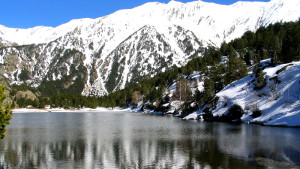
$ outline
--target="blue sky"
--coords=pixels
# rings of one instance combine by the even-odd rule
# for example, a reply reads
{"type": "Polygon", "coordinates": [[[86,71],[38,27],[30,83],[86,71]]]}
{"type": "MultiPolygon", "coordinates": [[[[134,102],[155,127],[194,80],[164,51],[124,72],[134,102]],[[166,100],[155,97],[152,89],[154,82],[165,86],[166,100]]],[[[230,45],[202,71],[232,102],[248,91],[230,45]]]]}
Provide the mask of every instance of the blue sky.
{"type": "MultiPolygon", "coordinates": [[[[148,2],[162,2],[167,3],[171,0],[0,0],[0,24],[8,27],[17,28],[28,28],[36,26],[50,26],[55,27],[62,24],[67,22],[73,19],[86,18],[96,18],[110,14],[118,10],[123,9],[128,9],[136,7],[148,2]]],[[[220,4],[232,4],[238,0],[202,0],[208,2],[212,2],[220,4]]],[[[176,0],[182,2],[189,2],[194,0],[176,0]]],[[[256,0],[259,1],[264,1],[266,2],[271,0],[256,0]]]]}

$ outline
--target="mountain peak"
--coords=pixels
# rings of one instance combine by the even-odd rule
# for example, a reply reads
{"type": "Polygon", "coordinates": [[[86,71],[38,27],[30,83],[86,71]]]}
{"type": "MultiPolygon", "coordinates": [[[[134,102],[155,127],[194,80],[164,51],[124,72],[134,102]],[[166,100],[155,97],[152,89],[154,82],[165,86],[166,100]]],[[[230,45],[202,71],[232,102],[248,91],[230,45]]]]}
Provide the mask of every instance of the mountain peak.
{"type": "Polygon", "coordinates": [[[268,3],[270,2],[266,2],[252,1],[238,1],[230,5],[236,7],[241,7],[246,6],[247,7],[251,6],[258,5],[262,6],[267,4],[268,3]]]}
{"type": "Polygon", "coordinates": [[[224,41],[229,41],[240,36],[246,31],[254,31],[263,26],[280,21],[297,21],[300,15],[300,5],[298,0],[273,0],[269,2],[238,2],[232,5],[222,5],[200,1],[184,3],[172,0],[167,4],[156,2],[151,2],[135,8],[118,11],[110,15],[94,19],[76,19],[54,28],[48,27],[38,27],[27,29],[20,29],[8,28],[0,25],[0,62],[5,63],[11,60],[17,61],[6,70],[4,75],[13,83],[21,84],[20,74],[26,70],[29,74],[28,85],[37,86],[46,80],[58,81],[63,78],[69,81],[61,87],[64,88],[72,86],[78,91],[84,88],[84,94],[102,95],[116,89],[121,89],[129,83],[137,81],[141,78],[154,75],[173,66],[180,67],[194,57],[202,56],[203,48],[209,46],[218,46],[224,41]],[[78,81],[81,86],[73,86],[74,80],[78,81]]]}
{"type": "Polygon", "coordinates": [[[170,0],[168,4],[169,5],[182,5],[184,3],[174,0],[170,0]]]}
{"type": "MultiPolygon", "coordinates": [[[[164,28],[168,23],[173,24],[180,23],[181,26],[190,29],[199,36],[203,36],[203,31],[208,33],[211,32],[215,35],[209,35],[210,38],[216,36],[225,37],[218,42],[225,40],[227,36],[222,35],[229,27],[223,27],[227,25],[233,24],[242,18],[246,22],[249,18],[253,18],[253,22],[259,20],[263,20],[262,25],[265,25],[277,21],[291,21],[299,18],[300,15],[298,11],[300,7],[299,1],[295,0],[272,0],[269,2],[260,2],[240,1],[229,6],[225,4],[221,6],[217,4],[204,2],[200,0],[186,3],[179,2],[175,0],[171,0],[168,4],[163,5],[163,3],[155,2],[150,2],[138,7],[131,9],[122,10],[112,14],[107,17],[101,17],[101,19],[74,19],[69,22],[59,26],[50,31],[49,27],[34,29],[34,33],[28,29],[19,29],[20,31],[16,31],[16,29],[8,28],[0,26],[0,30],[4,35],[0,34],[2,39],[20,44],[43,43],[47,43],[58,38],[68,32],[72,31],[79,26],[85,26],[86,30],[90,25],[95,25],[107,23],[112,24],[110,27],[115,27],[112,29],[118,29],[122,32],[130,30],[130,32],[134,32],[142,26],[144,25],[151,24],[162,25],[164,28]],[[208,27],[214,27],[214,30],[204,30],[208,27]],[[285,9],[280,9],[281,5],[285,7],[285,9]],[[276,15],[276,11],[280,11],[280,14],[276,15]],[[288,17],[289,14],[294,14],[290,17],[288,17]],[[282,3],[288,4],[290,5],[282,5],[282,3]],[[127,27],[124,31],[122,27],[127,27]],[[213,11],[217,9],[218,13],[213,11]],[[274,4],[278,4],[275,7],[274,4]]],[[[253,30],[261,25],[256,25],[255,27],[251,26],[246,29],[253,30]]],[[[241,28],[239,35],[244,32],[244,28],[241,28]]],[[[240,29],[238,25],[234,25],[236,29],[240,29]]],[[[245,27],[245,23],[239,26],[245,27]]],[[[213,39],[206,39],[209,41],[213,39]]]]}

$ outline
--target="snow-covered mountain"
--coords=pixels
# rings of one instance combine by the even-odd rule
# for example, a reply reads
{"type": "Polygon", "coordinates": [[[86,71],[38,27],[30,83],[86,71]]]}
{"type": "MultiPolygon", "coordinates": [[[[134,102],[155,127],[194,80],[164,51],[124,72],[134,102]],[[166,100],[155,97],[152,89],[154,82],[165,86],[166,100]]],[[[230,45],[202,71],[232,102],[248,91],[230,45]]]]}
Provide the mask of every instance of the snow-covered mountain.
{"type": "Polygon", "coordinates": [[[224,40],[229,41],[240,36],[247,30],[253,31],[261,26],[265,26],[271,23],[283,21],[297,21],[300,16],[300,2],[296,0],[272,0],[268,2],[240,2],[230,5],[222,5],[200,1],[185,3],[171,1],[167,4],[153,2],[131,9],[118,11],[110,15],[94,19],[84,19],[74,20],[57,27],[36,27],[28,29],[22,29],[8,28],[0,25],[0,71],[12,84],[19,84],[24,81],[33,86],[46,85],[52,83],[63,89],[75,89],[86,95],[102,95],[112,91],[124,88],[126,84],[138,81],[141,77],[152,76],[162,71],[168,70],[173,66],[180,66],[186,63],[191,59],[202,55],[205,47],[210,45],[219,46],[224,40]]]}

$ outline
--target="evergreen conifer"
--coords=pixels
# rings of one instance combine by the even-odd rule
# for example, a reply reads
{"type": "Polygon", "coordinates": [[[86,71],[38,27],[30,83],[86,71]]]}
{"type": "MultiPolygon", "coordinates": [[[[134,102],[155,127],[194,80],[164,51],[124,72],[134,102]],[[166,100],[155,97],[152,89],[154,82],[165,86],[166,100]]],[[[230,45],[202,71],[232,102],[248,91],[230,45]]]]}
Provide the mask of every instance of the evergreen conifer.
{"type": "Polygon", "coordinates": [[[6,105],[2,104],[4,103],[5,96],[6,97],[4,93],[4,89],[5,89],[3,85],[0,85],[0,137],[2,140],[5,136],[6,132],[6,125],[8,125],[10,120],[12,117],[12,113],[10,105],[6,105]]]}

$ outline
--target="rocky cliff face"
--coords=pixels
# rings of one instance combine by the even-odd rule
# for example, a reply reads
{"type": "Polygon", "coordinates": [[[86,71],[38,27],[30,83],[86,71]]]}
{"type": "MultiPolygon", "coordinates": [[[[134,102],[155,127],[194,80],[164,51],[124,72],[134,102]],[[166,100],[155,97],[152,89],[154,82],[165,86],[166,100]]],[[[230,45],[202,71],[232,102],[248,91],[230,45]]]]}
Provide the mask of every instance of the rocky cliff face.
{"type": "Polygon", "coordinates": [[[176,66],[183,65],[193,58],[202,56],[205,46],[219,46],[222,41],[228,41],[241,35],[247,30],[255,30],[261,26],[280,21],[296,21],[300,16],[300,2],[292,0],[273,0],[267,3],[261,2],[238,2],[232,5],[221,5],[199,1],[187,3],[183,3],[172,1],[168,4],[158,3],[149,3],[130,10],[122,10],[107,16],[95,19],[86,19],[74,20],[55,28],[47,27],[37,27],[29,29],[16,29],[0,26],[0,73],[12,84],[20,84],[24,82],[35,87],[40,87],[46,92],[65,91],[87,95],[101,95],[124,88],[128,83],[135,82],[144,77],[151,76],[176,66]]]}

